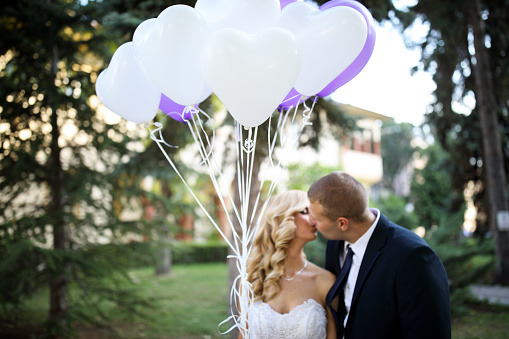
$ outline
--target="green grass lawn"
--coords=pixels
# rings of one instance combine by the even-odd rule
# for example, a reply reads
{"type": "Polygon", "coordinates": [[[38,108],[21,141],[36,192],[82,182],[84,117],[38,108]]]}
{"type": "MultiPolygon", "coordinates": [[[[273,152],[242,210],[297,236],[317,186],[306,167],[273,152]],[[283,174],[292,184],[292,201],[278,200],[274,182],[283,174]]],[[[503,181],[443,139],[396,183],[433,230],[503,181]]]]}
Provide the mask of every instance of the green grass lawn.
{"type": "MultiPolygon", "coordinates": [[[[219,263],[209,264],[173,265],[171,275],[166,276],[155,276],[153,268],[149,268],[133,270],[129,274],[138,294],[154,300],[146,310],[147,317],[127,314],[108,305],[103,307],[112,319],[109,325],[115,329],[116,334],[104,329],[98,329],[89,324],[74,323],[80,339],[131,338],[185,339],[212,338],[226,338],[218,332],[218,325],[229,316],[228,303],[228,296],[227,265],[219,263]]],[[[4,338],[8,337],[23,338],[33,338],[38,326],[43,323],[48,313],[48,302],[49,298],[47,289],[41,289],[26,305],[16,317],[18,321],[14,329],[11,321],[12,315],[0,309],[0,337],[4,338]]],[[[225,331],[228,326],[222,326],[220,330],[225,331]]]]}
{"type": "MultiPolygon", "coordinates": [[[[195,264],[191,265],[175,265],[170,276],[155,276],[153,268],[130,271],[131,279],[135,281],[139,294],[155,299],[154,309],[150,311],[148,319],[136,317],[130,322],[123,321],[120,313],[114,324],[121,338],[218,338],[222,337],[218,330],[218,325],[228,317],[227,266],[223,264],[195,264]]],[[[91,338],[91,332],[93,328],[81,328],[81,338],[91,338]]],[[[103,338],[109,338],[108,334],[103,338]]]]}
{"type": "Polygon", "coordinates": [[[452,320],[452,339],[505,339],[509,338],[509,307],[481,305],[471,305],[465,315],[452,320]]]}
{"type": "MultiPolygon", "coordinates": [[[[109,324],[116,329],[117,334],[79,323],[75,324],[80,339],[112,339],[123,338],[184,339],[229,338],[229,336],[220,334],[217,326],[229,316],[227,283],[227,269],[226,264],[209,264],[175,265],[170,276],[155,276],[153,268],[138,269],[130,272],[130,276],[135,283],[134,288],[142,295],[155,300],[148,310],[147,318],[129,315],[124,312],[111,307],[106,309],[113,320],[109,324]]],[[[509,307],[496,307],[476,305],[468,309],[467,313],[461,317],[453,320],[452,339],[505,339],[509,337],[509,307]]],[[[2,310],[0,315],[0,338],[34,338],[33,334],[38,325],[45,320],[48,310],[48,291],[44,289],[30,300],[18,316],[19,322],[10,332],[1,331],[7,325],[13,327],[12,322],[6,321],[10,317],[2,310]],[[19,328],[25,329],[24,336],[20,336],[19,328]],[[5,336],[5,333],[15,333],[17,335],[5,336]]],[[[222,326],[221,330],[226,330],[227,326],[222,326]]]]}

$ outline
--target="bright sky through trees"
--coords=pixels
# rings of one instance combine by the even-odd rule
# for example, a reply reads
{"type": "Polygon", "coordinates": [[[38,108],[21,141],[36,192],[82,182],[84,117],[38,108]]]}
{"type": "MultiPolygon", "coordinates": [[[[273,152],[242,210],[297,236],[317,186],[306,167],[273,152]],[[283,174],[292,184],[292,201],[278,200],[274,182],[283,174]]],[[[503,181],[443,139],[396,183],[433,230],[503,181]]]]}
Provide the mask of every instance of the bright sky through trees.
{"type": "MultiPolygon", "coordinates": [[[[400,33],[387,22],[380,25],[376,24],[376,42],[373,54],[365,68],[352,80],[336,91],[332,96],[334,100],[395,118],[396,122],[408,122],[418,125],[423,121],[423,116],[429,103],[433,101],[431,93],[436,87],[429,73],[420,70],[411,76],[411,68],[418,65],[420,57],[420,49],[411,50],[407,48],[400,33]]],[[[411,32],[417,39],[423,35],[422,30],[428,29],[421,25],[414,28],[411,32]]]]}

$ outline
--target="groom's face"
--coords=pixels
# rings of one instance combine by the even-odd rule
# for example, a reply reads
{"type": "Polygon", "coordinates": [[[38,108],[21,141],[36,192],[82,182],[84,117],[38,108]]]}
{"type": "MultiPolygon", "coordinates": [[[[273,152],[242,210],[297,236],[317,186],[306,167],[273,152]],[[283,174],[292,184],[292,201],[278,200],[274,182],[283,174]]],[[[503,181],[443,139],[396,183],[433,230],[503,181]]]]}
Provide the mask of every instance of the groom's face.
{"type": "Polygon", "coordinates": [[[310,220],[321,234],[326,238],[330,240],[340,240],[340,234],[338,234],[338,228],[336,222],[332,221],[324,215],[324,211],[323,206],[319,203],[315,202],[315,203],[311,202],[309,208],[310,220]]]}

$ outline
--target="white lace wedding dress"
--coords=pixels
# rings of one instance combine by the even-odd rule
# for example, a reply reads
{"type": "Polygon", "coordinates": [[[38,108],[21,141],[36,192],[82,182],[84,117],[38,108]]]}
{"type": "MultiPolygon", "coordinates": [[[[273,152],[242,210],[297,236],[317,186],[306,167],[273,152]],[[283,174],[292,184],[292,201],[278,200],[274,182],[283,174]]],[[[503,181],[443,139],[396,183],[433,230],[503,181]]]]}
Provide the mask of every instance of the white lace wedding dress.
{"type": "Polygon", "coordinates": [[[309,299],[296,307],[288,313],[284,314],[278,313],[269,305],[261,301],[254,303],[249,312],[249,338],[254,339],[278,339],[282,338],[287,339],[322,339],[326,338],[326,312],[322,305],[313,299],[309,299]]]}

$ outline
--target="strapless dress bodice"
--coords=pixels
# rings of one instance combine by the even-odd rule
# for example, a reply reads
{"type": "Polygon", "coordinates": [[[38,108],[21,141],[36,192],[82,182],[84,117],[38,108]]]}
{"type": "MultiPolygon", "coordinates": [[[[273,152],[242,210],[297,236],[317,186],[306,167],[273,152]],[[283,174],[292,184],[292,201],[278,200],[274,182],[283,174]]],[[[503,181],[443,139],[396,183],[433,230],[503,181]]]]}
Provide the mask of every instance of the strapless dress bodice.
{"type": "Polygon", "coordinates": [[[287,339],[322,339],[326,338],[326,325],[327,323],[326,312],[323,306],[313,299],[309,299],[296,307],[288,313],[284,314],[278,313],[268,304],[261,301],[254,303],[250,309],[248,317],[249,321],[249,337],[255,339],[278,339],[282,338],[287,339]]]}

